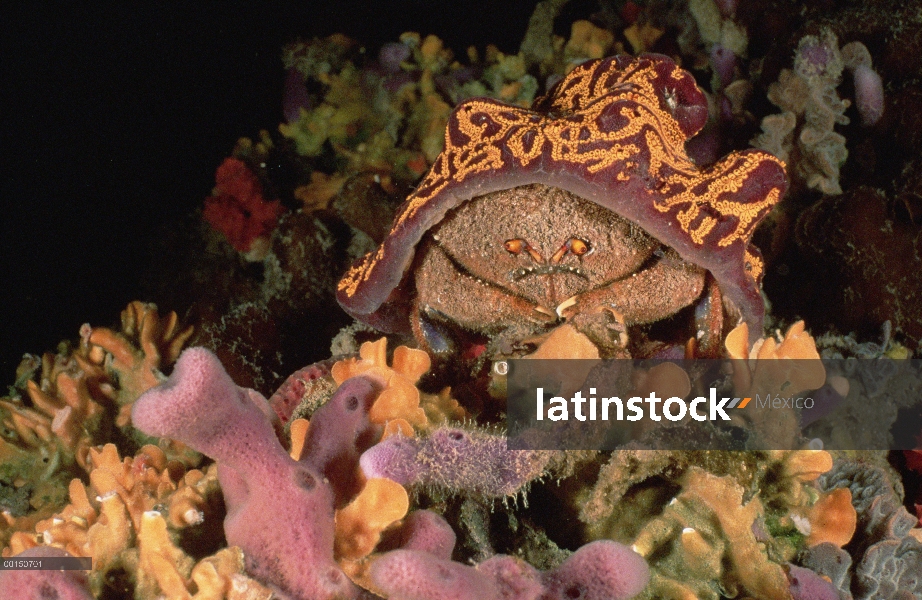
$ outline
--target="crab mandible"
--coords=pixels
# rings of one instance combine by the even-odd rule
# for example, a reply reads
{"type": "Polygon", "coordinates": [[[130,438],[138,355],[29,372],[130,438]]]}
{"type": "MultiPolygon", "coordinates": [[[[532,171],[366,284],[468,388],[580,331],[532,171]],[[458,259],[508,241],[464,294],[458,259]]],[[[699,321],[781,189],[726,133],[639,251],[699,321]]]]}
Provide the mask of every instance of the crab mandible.
{"type": "Polygon", "coordinates": [[[702,128],[708,116],[705,97],[691,76],[662,55],[635,57],[620,56],[582,63],[528,110],[481,98],[462,102],[449,117],[444,149],[414,193],[407,198],[383,244],[349,271],[339,284],[338,301],[349,314],[386,332],[413,332],[421,345],[434,353],[453,353],[460,342],[485,345],[493,354],[522,353],[522,343],[563,323],[570,323],[598,347],[602,356],[649,356],[677,348],[697,356],[718,353],[723,332],[741,321],[747,322],[753,339],[761,333],[764,308],[759,289],[763,263],[757,249],[749,243],[755,227],[787,189],[783,162],[758,149],[735,152],[703,170],[690,161],[683,144],[702,128]]]}

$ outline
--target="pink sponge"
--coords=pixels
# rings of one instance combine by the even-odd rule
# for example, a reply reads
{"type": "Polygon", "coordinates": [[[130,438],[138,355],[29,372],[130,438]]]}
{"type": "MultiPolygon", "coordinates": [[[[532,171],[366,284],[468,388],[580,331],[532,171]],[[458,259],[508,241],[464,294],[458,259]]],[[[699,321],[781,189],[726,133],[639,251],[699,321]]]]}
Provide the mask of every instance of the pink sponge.
{"type": "Polygon", "coordinates": [[[439,558],[427,552],[415,550],[395,550],[374,561],[370,568],[370,575],[375,584],[389,596],[403,600],[503,600],[500,591],[488,575],[479,572],[476,568],[459,563],[439,558]]]}
{"type": "MultiPolygon", "coordinates": [[[[225,521],[225,534],[229,544],[240,546],[246,557],[246,568],[253,576],[276,587],[283,598],[304,599],[360,598],[366,593],[351,583],[333,560],[333,491],[317,468],[292,460],[278,441],[270,418],[273,414],[266,400],[257,393],[236,387],[213,354],[203,348],[191,348],[183,352],[167,382],[147,392],[134,404],[132,418],[136,427],[149,434],[177,439],[215,459],[219,464],[219,477],[228,511],[225,521]]],[[[363,395],[376,392],[375,385],[356,377],[349,385],[343,384],[337,394],[363,395]]]]}
{"type": "Polygon", "coordinates": [[[561,599],[578,598],[582,600],[626,600],[635,596],[643,590],[649,580],[650,575],[648,566],[642,557],[627,546],[611,541],[596,541],[580,548],[556,569],[545,574],[545,584],[550,592],[548,597],[561,599]]]}
{"type": "Polygon", "coordinates": [[[523,562],[510,556],[496,556],[475,567],[441,559],[424,551],[400,550],[387,553],[372,563],[369,574],[376,585],[390,596],[405,600],[567,600],[575,598],[582,600],[628,600],[641,592],[649,581],[650,573],[646,562],[628,547],[611,541],[596,541],[580,548],[556,569],[542,573],[523,562]]]}

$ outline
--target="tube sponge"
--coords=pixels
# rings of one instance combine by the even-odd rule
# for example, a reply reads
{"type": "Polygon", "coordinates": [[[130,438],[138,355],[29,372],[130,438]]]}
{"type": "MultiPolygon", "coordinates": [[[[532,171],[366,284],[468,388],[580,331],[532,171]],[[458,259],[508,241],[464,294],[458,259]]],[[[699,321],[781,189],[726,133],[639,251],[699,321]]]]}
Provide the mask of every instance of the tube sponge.
{"type": "Polygon", "coordinates": [[[376,560],[370,568],[370,575],[375,584],[390,597],[398,597],[404,600],[500,600],[511,598],[518,600],[563,600],[574,598],[585,600],[628,600],[641,592],[649,580],[649,568],[641,557],[626,546],[610,541],[596,541],[580,548],[556,569],[542,573],[525,563],[509,556],[496,556],[475,567],[440,559],[426,552],[407,550],[393,551],[376,560]]]}
{"type": "MultiPolygon", "coordinates": [[[[237,387],[212,353],[203,348],[190,348],[183,352],[167,382],[147,392],[134,404],[132,417],[135,425],[148,434],[178,439],[215,459],[219,465],[219,477],[228,510],[224,525],[227,543],[239,546],[245,554],[247,571],[259,580],[270,584],[286,599],[322,599],[363,597],[365,593],[351,583],[333,560],[334,528],[334,493],[323,474],[323,460],[315,466],[309,461],[295,462],[278,441],[273,426],[274,413],[264,398],[256,392],[237,387]]],[[[364,396],[377,393],[377,387],[361,377],[341,386],[336,396],[356,397],[356,405],[362,407],[364,396]]]]}

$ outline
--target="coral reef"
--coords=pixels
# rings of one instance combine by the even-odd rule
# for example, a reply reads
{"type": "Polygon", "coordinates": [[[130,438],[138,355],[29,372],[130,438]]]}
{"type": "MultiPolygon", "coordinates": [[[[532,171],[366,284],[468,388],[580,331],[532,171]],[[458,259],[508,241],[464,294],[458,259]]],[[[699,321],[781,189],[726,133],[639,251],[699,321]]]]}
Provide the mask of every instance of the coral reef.
{"type": "MultiPolygon", "coordinates": [[[[370,373],[344,380],[331,399],[313,415],[300,460],[294,461],[284,450],[273,427],[274,414],[265,399],[255,392],[236,387],[210,352],[195,347],[182,353],[168,382],[144,395],[134,406],[133,420],[143,431],[182,440],[219,461],[219,478],[228,510],[225,525],[226,540],[244,550],[247,571],[269,584],[285,598],[367,597],[367,592],[353,584],[334,562],[334,550],[343,559],[355,560],[368,554],[382,530],[406,512],[405,495],[394,507],[393,493],[383,493],[391,484],[372,478],[357,492],[358,479],[354,463],[356,451],[373,443],[377,426],[369,419],[373,405],[385,392],[370,373]],[[334,528],[333,508],[354,497],[351,503],[338,511],[334,528]],[[301,561],[307,561],[314,568],[303,570],[301,561]],[[375,507],[373,515],[362,511],[367,506],[375,507]],[[336,532],[349,536],[335,541],[336,532]],[[279,520],[279,511],[289,515],[279,520]]],[[[418,598],[437,598],[454,586],[436,573],[456,573],[455,580],[467,587],[452,590],[458,599],[497,596],[495,585],[517,586],[537,579],[537,572],[519,564],[522,582],[514,581],[504,565],[494,582],[465,574],[470,568],[418,550],[403,549],[374,558],[368,573],[376,589],[388,589],[403,597],[411,588],[418,598]]],[[[541,575],[542,584],[552,598],[576,590],[601,599],[604,589],[620,590],[619,599],[635,596],[646,584],[646,564],[630,550],[612,541],[584,547],[551,572],[541,575]]],[[[478,567],[487,572],[506,559],[494,558],[478,567]]],[[[440,546],[444,543],[413,542],[423,546],[440,546]]]]}
{"type": "MultiPolygon", "coordinates": [[[[121,330],[81,326],[79,344],[76,348],[64,343],[56,354],[47,353],[41,358],[27,356],[21,365],[17,385],[10,389],[15,394],[0,400],[0,412],[4,422],[2,491],[3,520],[1,541],[6,544],[12,531],[32,528],[39,521],[47,518],[66,501],[68,482],[91,468],[89,458],[92,448],[115,437],[118,430],[133,449],[150,441],[131,427],[129,416],[132,403],[141,393],[161,382],[161,371],[173,363],[192,332],[191,328],[180,328],[175,312],[161,317],[153,305],[133,301],[121,314],[121,330]]],[[[180,445],[166,443],[162,446],[172,458],[184,459],[191,465],[200,457],[180,445]]]]}
{"type": "MultiPolygon", "coordinates": [[[[889,447],[898,424],[913,436],[920,388],[905,375],[922,333],[919,269],[922,25],[918,12],[887,0],[833,7],[827,2],[704,0],[600,3],[595,14],[565,0],[543,0],[537,7],[518,53],[472,48],[458,58],[438,37],[409,32],[375,50],[339,34],[285,48],[284,124],[238,143],[216,172],[216,187],[193,222],[165,233],[153,294],[193,322],[135,301],[122,314],[120,328],[82,326],[79,340],[22,362],[8,396],[0,400],[0,519],[3,556],[92,556],[90,573],[0,572],[2,598],[182,598],[194,600],[297,598],[507,599],[608,598],[827,600],[922,597],[922,460],[919,452],[823,451],[816,440],[833,440],[849,447],[889,447]],[[772,412],[773,439],[734,440],[741,419],[708,440],[713,446],[751,450],[667,450],[669,438],[645,434],[611,451],[509,450],[504,434],[506,358],[726,357],[733,367],[723,374],[738,396],[816,389],[817,409],[772,412]],[[855,358],[842,374],[826,373],[818,357],[855,358]],[[854,428],[835,428],[819,419],[833,411],[854,428]],[[862,401],[888,394],[882,409],[862,401]]],[[[689,394],[690,376],[667,362],[636,377],[635,390],[689,394]]]]}
{"type": "Polygon", "coordinates": [[[836,35],[825,29],[820,36],[806,36],[799,41],[793,70],[782,70],[777,82],[769,86],[768,99],[784,111],[779,115],[768,116],[762,121],[763,134],[752,141],[754,145],[772,153],[795,166],[794,172],[806,186],[829,195],[840,194],[839,172],[848,155],[844,136],[834,131],[835,125],[847,125],[850,121],[844,114],[850,103],[839,97],[836,88],[840,85],[843,63],[836,35]]]}

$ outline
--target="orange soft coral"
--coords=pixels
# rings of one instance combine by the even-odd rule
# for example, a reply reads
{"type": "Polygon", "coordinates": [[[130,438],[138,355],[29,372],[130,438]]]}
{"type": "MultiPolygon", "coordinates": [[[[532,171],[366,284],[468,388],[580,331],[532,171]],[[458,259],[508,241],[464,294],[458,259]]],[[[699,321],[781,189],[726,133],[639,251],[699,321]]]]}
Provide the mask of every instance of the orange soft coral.
{"type": "Polygon", "coordinates": [[[342,561],[355,561],[368,556],[379,542],[383,531],[405,516],[409,507],[409,497],[403,486],[389,479],[381,478],[373,478],[368,480],[359,495],[347,506],[336,512],[335,521],[336,530],[335,545],[336,556],[342,561]]]}
{"type": "MultiPolygon", "coordinates": [[[[733,364],[733,382],[736,394],[741,397],[754,397],[758,394],[762,397],[792,397],[804,391],[817,389],[825,384],[826,372],[812,336],[805,331],[803,320],[793,324],[783,336],[761,338],[748,347],[749,331],[747,323],[740,323],[725,339],[726,352],[733,364]]],[[[796,438],[799,433],[798,418],[792,409],[771,411],[754,411],[749,423],[765,447],[785,448],[797,447],[796,438]]]]}
{"type": "MultiPolygon", "coordinates": [[[[100,449],[92,448],[89,453],[90,485],[83,484],[79,479],[72,480],[69,487],[70,504],[52,517],[39,521],[32,532],[18,531],[12,535],[9,546],[3,550],[3,556],[10,556],[39,545],[49,545],[64,549],[73,555],[92,557],[94,566],[90,581],[95,592],[100,592],[109,569],[120,567],[134,573],[139,586],[151,585],[153,581],[168,587],[168,575],[139,572],[164,557],[164,552],[150,550],[160,546],[148,544],[148,549],[160,558],[138,561],[139,544],[143,552],[143,538],[145,530],[154,536],[162,524],[150,522],[154,513],[163,521],[162,528],[168,528],[171,533],[202,523],[218,492],[216,470],[212,467],[205,473],[196,470],[186,471],[185,466],[175,461],[168,461],[163,451],[154,446],[145,446],[135,458],[121,458],[114,445],[109,444],[100,449]]],[[[190,565],[195,563],[185,556],[181,563],[190,565]]]]}
{"type": "Polygon", "coordinates": [[[369,375],[379,380],[385,387],[370,410],[369,417],[372,423],[384,425],[390,421],[402,419],[417,429],[428,429],[432,424],[463,418],[465,414],[456,401],[450,398],[447,389],[437,395],[421,394],[415,384],[431,365],[430,357],[423,351],[402,346],[394,349],[391,367],[387,365],[387,338],[382,338],[375,342],[366,342],[361,345],[358,358],[351,358],[339,361],[332,366],[331,374],[337,385],[350,378],[359,375],[369,375]]]}
{"type": "Polygon", "coordinates": [[[807,545],[811,547],[828,542],[840,548],[850,542],[856,530],[857,524],[857,513],[852,503],[852,495],[849,488],[836,488],[825,494],[811,507],[807,515],[810,525],[810,530],[807,540],[807,545]]]}

